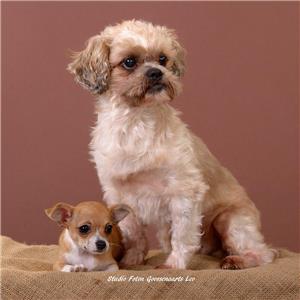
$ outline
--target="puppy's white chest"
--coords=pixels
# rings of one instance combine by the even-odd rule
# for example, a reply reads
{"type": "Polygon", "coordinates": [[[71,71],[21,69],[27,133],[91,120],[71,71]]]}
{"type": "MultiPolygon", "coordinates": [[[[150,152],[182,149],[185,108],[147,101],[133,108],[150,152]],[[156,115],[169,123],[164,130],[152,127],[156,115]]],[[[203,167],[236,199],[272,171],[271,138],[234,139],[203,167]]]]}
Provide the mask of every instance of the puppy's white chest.
{"type": "Polygon", "coordinates": [[[84,265],[84,266],[88,271],[97,270],[101,270],[103,266],[104,268],[105,266],[104,262],[103,265],[99,264],[99,260],[95,259],[96,258],[92,255],[88,253],[82,252],[75,244],[71,238],[68,230],[65,230],[64,240],[66,244],[70,247],[70,250],[64,254],[64,258],[67,264],[74,265],[84,265]]]}
{"type": "Polygon", "coordinates": [[[95,270],[97,267],[97,262],[92,255],[83,254],[78,252],[78,250],[71,250],[71,251],[65,254],[65,260],[66,260],[68,264],[73,265],[81,265],[81,264],[90,271],[95,270]]]}

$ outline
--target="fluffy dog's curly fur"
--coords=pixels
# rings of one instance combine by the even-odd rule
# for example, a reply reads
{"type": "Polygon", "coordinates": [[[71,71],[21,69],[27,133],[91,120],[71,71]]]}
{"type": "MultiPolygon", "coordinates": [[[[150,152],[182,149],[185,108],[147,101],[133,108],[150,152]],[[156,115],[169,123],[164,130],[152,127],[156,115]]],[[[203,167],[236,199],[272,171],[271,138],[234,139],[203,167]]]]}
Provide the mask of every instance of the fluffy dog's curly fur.
{"type": "Polygon", "coordinates": [[[186,268],[192,254],[198,250],[206,254],[214,254],[222,249],[227,255],[221,263],[222,268],[247,268],[271,262],[275,256],[275,252],[267,247],[260,232],[259,213],[243,189],[229,171],[220,165],[201,140],[193,134],[179,118],[178,112],[168,104],[181,90],[181,78],[184,72],[184,50],[180,45],[173,30],[142,21],[132,20],[108,27],[100,34],[89,39],[85,50],[74,54],[73,61],[68,68],[78,82],[97,96],[97,108],[98,120],[92,134],[91,151],[105,196],[105,201],[110,205],[121,202],[131,205],[137,217],[132,215],[121,222],[120,226],[124,236],[127,253],[123,260],[125,264],[141,263],[147,249],[144,234],[144,225],[151,223],[157,224],[159,239],[163,248],[169,255],[163,267],[186,268]]]}

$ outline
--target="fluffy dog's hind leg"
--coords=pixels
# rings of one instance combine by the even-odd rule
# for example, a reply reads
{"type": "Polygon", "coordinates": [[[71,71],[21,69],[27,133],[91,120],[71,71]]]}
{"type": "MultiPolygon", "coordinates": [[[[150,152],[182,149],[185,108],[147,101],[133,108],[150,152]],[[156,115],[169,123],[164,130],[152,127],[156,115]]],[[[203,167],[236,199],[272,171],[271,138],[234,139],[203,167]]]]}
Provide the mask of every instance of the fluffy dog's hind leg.
{"type": "Polygon", "coordinates": [[[172,250],[171,241],[171,228],[170,223],[159,222],[159,228],[156,230],[158,230],[157,237],[159,241],[161,246],[164,253],[168,253],[172,250]]]}
{"type": "Polygon", "coordinates": [[[259,216],[255,208],[251,206],[249,209],[245,207],[241,208],[229,208],[216,217],[213,223],[214,226],[221,238],[223,247],[228,254],[221,262],[221,269],[240,269],[249,268],[262,265],[273,261],[276,255],[276,251],[270,248],[265,244],[263,236],[260,231],[259,216]]]}

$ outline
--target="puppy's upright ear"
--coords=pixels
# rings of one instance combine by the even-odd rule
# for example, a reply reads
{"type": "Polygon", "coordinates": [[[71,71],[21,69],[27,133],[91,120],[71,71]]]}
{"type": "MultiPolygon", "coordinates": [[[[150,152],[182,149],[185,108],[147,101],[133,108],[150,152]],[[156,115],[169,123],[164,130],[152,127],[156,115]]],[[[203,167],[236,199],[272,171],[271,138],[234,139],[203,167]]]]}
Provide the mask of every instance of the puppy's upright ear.
{"type": "Polygon", "coordinates": [[[114,223],[117,223],[124,219],[130,212],[132,212],[131,208],[127,205],[123,204],[118,204],[114,206],[110,209],[111,217],[111,218],[114,223]]]}
{"type": "Polygon", "coordinates": [[[70,73],[75,75],[75,81],[77,82],[86,89],[88,89],[91,93],[96,94],[101,94],[108,89],[109,79],[110,75],[109,52],[109,47],[106,38],[101,34],[90,38],[87,42],[86,48],[80,52],[75,52],[72,57],[73,61],[68,65],[67,69],[70,73]]]}
{"type": "Polygon", "coordinates": [[[45,212],[48,217],[52,220],[58,223],[60,226],[65,227],[66,227],[72,216],[74,207],[68,204],[60,202],[61,203],[57,203],[54,207],[46,209],[45,212]]]}

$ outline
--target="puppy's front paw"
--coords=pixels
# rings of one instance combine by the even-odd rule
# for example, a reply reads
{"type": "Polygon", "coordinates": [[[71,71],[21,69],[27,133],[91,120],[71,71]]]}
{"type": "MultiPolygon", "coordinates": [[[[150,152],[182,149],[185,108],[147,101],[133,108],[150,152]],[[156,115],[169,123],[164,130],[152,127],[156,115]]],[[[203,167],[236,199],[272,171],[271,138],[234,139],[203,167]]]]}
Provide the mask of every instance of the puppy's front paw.
{"type": "Polygon", "coordinates": [[[66,265],[60,270],[63,272],[86,272],[87,270],[87,269],[83,264],[80,264],[76,265],[66,265]]]}
{"type": "Polygon", "coordinates": [[[134,248],[131,248],[126,251],[125,255],[122,259],[120,263],[121,266],[124,267],[128,266],[139,265],[144,263],[144,254],[143,252],[139,250],[134,248]]]}
{"type": "Polygon", "coordinates": [[[118,265],[116,264],[112,264],[108,266],[105,270],[105,271],[112,272],[120,270],[119,269],[118,265]]]}

